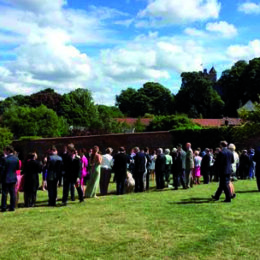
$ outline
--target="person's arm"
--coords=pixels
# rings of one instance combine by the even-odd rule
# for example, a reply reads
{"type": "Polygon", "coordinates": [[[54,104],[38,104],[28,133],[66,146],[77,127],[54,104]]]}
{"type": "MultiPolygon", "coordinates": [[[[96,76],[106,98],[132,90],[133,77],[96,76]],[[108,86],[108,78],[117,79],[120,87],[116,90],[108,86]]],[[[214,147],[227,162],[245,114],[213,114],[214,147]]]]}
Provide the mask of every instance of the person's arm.
{"type": "Polygon", "coordinates": [[[102,159],[101,155],[97,154],[96,157],[96,162],[99,166],[101,164],[102,160],[102,159]]]}

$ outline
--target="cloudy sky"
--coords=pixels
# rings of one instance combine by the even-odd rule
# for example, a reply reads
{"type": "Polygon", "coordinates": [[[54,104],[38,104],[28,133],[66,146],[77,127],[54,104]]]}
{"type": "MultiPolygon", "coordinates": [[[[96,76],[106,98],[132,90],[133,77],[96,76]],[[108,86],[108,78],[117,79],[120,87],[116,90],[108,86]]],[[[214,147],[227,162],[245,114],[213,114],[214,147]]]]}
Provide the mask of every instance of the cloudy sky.
{"type": "Polygon", "coordinates": [[[78,88],[87,88],[91,90],[96,103],[114,104],[115,96],[128,87],[140,88],[146,81],[154,81],[159,82],[169,88],[173,93],[177,92],[180,86],[180,73],[186,71],[196,71],[215,66],[220,77],[221,72],[240,59],[249,60],[255,57],[260,57],[260,1],[252,0],[116,0],[0,0],[0,98],[21,94],[30,94],[46,88],[53,88],[60,93],[65,93],[78,88]]]}

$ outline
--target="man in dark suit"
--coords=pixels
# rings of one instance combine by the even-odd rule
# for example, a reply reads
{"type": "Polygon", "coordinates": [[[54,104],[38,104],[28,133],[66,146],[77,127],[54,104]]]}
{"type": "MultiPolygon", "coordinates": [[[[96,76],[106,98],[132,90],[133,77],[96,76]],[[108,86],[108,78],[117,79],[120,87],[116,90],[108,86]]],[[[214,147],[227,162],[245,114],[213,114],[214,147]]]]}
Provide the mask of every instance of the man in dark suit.
{"type": "Polygon", "coordinates": [[[121,195],[125,193],[124,188],[126,178],[127,170],[127,165],[128,159],[126,154],[125,153],[125,149],[124,147],[120,147],[118,153],[114,155],[113,159],[114,159],[113,171],[115,175],[115,179],[117,186],[117,195],[121,195]]]}
{"type": "Polygon", "coordinates": [[[207,147],[205,150],[205,153],[207,153],[203,156],[201,164],[201,173],[203,177],[204,183],[205,184],[209,184],[210,168],[210,159],[211,161],[210,155],[210,151],[207,147]]]}
{"type": "Polygon", "coordinates": [[[4,150],[5,157],[3,160],[2,170],[1,174],[2,184],[2,200],[1,211],[5,213],[7,206],[7,198],[8,192],[10,195],[10,206],[9,210],[14,212],[15,208],[15,203],[16,199],[15,192],[15,185],[17,181],[16,171],[19,170],[19,159],[15,156],[14,155],[14,151],[13,147],[9,146],[7,146],[4,150]]]}
{"type": "Polygon", "coordinates": [[[76,186],[76,187],[78,194],[79,202],[83,202],[84,200],[83,195],[83,191],[80,185],[80,181],[82,172],[82,166],[80,157],[76,157],[76,150],[73,144],[69,144],[67,147],[68,151],[67,156],[65,159],[64,163],[65,167],[65,171],[63,189],[63,194],[62,203],[65,207],[67,204],[68,195],[69,191],[69,188],[71,188],[71,200],[75,202],[75,191],[74,187],[76,186]]]}
{"type": "Polygon", "coordinates": [[[166,158],[164,154],[163,155],[163,150],[164,149],[160,148],[158,149],[157,150],[157,158],[155,162],[155,166],[156,182],[156,188],[159,189],[163,189],[164,187],[164,178],[166,166],[166,158]]]}
{"type": "Polygon", "coordinates": [[[255,173],[257,185],[259,192],[260,190],[260,147],[258,147],[255,152],[255,155],[253,156],[253,160],[256,164],[255,169],[255,173]]]}
{"type": "Polygon", "coordinates": [[[139,151],[141,150],[137,147],[134,148],[135,155],[133,159],[134,159],[134,174],[133,176],[135,180],[135,192],[143,192],[144,190],[144,177],[143,179],[146,169],[146,155],[143,153],[139,151]]]}
{"type": "Polygon", "coordinates": [[[219,170],[219,175],[220,179],[219,186],[215,194],[216,195],[212,195],[212,198],[217,201],[220,197],[223,190],[224,191],[226,197],[224,202],[231,202],[231,194],[229,185],[230,181],[230,177],[232,172],[232,165],[234,162],[234,158],[233,153],[229,150],[227,149],[227,145],[228,145],[226,141],[222,141],[220,144],[221,148],[222,148],[217,159],[219,160],[218,164],[219,170]]]}
{"type": "Polygon", "coordinates": [[[62,158],[59,156],[58,155],[56,147],[53,146],[51,149],[51,154],[48,159],[47,164],[47,178],[46,176],[47,181],[47,185],[49,198],[49,202],[48,205],[51,206],[56,206],[57,192],[58,181],[60,180],[60,176],[62,175],[62,158]]]}

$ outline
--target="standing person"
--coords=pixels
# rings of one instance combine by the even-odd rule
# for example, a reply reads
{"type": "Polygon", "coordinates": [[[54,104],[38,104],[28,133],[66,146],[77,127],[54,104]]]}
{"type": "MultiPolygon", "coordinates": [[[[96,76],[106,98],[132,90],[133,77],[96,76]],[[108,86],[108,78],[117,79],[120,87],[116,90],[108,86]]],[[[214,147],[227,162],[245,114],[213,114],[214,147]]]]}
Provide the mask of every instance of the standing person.
{"type": "Polygon", "coordinates": [[[164,154],[163,155],[163,150],[164,149],[160,148],[158,149],[157,150],[157,158],[155,164],[156,183],[156,188],[159,189],[164,189],[164,178],[166,166],[166,158],[164,154]]]}
{"type": "Polygon", "coordinates": [[[170,177],[172,168],[173,160],[171,155],[170,154],[170,149],[165,149],[166,164],[165,173],[165,180],[167,184],[167,187],[170,188],[170,177]]]}
{"type": "Polygon", "coordinates": [[[18,157],[19,161],[19,168],[16,172],[17,178],[16,186],[15,186],[16,202],[16,207],[18,207],[19,199],[19,191],[22,191],[23,189],[21,181],[22,181],[21,168],[22,170],[22,163],[20,159],[17,154],[14,154],[18,157]]]}
{"type": "Polygon", "coordinates": [[[251,148],[250,147],[249,154],[250,165],[249,170],[249,177],[250,181],[252,179],[254,179],[255,175],[255,161],[254,163],[253,159],[255,152],[255,150],[251,148]]]}
{"type": "Polygon", "coordinates": [[[16,200],[15,193],[15,185],[17,181],[16,171],[19,170],[19,159],[15,156],[14,155],[14,151],[13,147],[9,146],[7,146],[4,150],[5,158],[3,159],[1,175],[2,185],[2,198],[1,211],[5,213],[7,206],[7,198],[8,192],[10,195],[10,206],[9,210],[14,212],[15,208],[15,204],[16,200]]]}
{"type": "Polygon", "coordinates": [[[150,156],[151,160],[150,169],[150,175],[153,182],[155,179],[155,163],[157,156],[156,150],[154,150],[152,155],[150,156]]]}
{"type": "Polygon", "coordinates": [[[89,198],[93,198],[93,197],[97,198],[97,196],[96,195],[100,180],[101,165],[102,161],[102,157],[99,153],[99,148],[98,146],[94,146],[90,159],[89,163],[91,167],[91,173],[90,178],[86,191],[86,197],[89,198]]]}
{"type": "Polygon", "coordinates": [[[37,191],[39,187],[39,175],[41,172],[42,168],[40,162],[37,161],[37,153],[33,152],[28,154],[28,159],[25,163],[22,173],[24,176],[24,199],[25,207],[34,207],[36,202],[37,195],[37,191]]]}
{"type": "Polygon", "coordinates": [[[49,199],[48,202],[48,206],[52,206],[52,207],[56,206],[57,192],[58,183],[62,174],[62,159],[58,154],[57,150],[55,146],[54,146],[51,148],[50,155],[48,158],[46,169],[47,169],[47,177],[46,175],[48,194],[49,199]]]}
{"type": "Polygon", "coordinates": [[[214,157],[214,166],[213,171],[214,169],[214,181],[217,182],[219,181],[219,166],[218,164],[219,160],[217,159],[219,155],[219,153],[221,150],[218,146],[215,150],[214,157]]]}
{"type": "Polygon", "coordinates": [[[76,150],[74,146],[74,144],[69,144],[67,147],[68,151],[67,155],[68,154],[63,163],[65,164],[65,173],[64,177],[63,192],[62,203],[65,207],[67,204],[68,195],[69,191],[69,188],[71,188],[71,200],[75,202],[75,191],[74,187],[76,187],[78,194],[79,202],[83,202],[84,200],[83,196],[83,192],[80,184],[81,174],[82,169],[81,160],[77,155],[76,157],[76,150]]]}
{"type": "Polygon", "coordinates": [[[186,146],[186,164],[185,169],[186,184],[186,188],[189,188],[193,186],[193,179],[192,174],[194,167],[194,161],[193,152],[191,148],[191,144],[189,143],[187,143],[186,146]]]}
{"type": "Polygon", "coordinates": [[[79,151],[79,155],[81,160],[82,168],[82,169],[80,184],[84,195],[85,193],[87,180],[88,170],[88,160],[85,155],[86,153],[86,149],[83,149],[79,151]]]}
{"type": "Polygon", "coordinates": [[[256,165],[255,166],[255,172],[256,180],[259,193],[260,191],[260,147],[258,147],[255,151],[255,153],[253,157],[253,161],[254,161],[256,165]]]}
{"type": "Polygon", "coordinates": [[[241,179],[245,179],[249,177],[250,160],[248,154],[247,155],[247,150],[243,150],[243,151],[240,157],[240,162],[239,169],[240,177],[241,179]]]}
{"type": "Polygon", "coordinates": [[[228,145],[226,141],[222,141],[220,144],[221,149],[222,149],[217,159],[219,160],[219,171],[220,179],[219,186],[214,196],[213,194],[212,197],[215,201],[218,201],[222,193],[222,191],[224,191],[226,197],[224,202],[231,202],[230,182],[230,178],[232,171],[232,165],[234,162],[234,158],[233,153],[229,150],[227,148],[228,145]]]}
{"type": "Polygon", "coordinates": [[[118,153],[114,155],[113,159],[114,161],[113,167],[113,171],[115,175],[116,187],[117,191],[117,195],[121,195],[125,193],[124,187],[126,179],[127,173],[127,168],[128,158],[126,154],[125,153],[125,149],[124,147],[120,147],[118,153]]]}
{"type": "Polygon", "coordinates": [[[150,167],[152,162],[151,157],[149,154],[149,149],[147,146],[144,150],[144,152],[146,159],[146,174],[144,174],[144,188],[145,190],[149,190],[150,174],[150,167]]]}
{"type": "Polygon", "coordinates": [[[175,184],[175,190],[177,190],[179,186],[180,182],[185,190],[186,188],[186,174],[185,176],[186,168],[186,152],[182,149],[182,145],[180,144],[178,144],[177,147],[177,172],[178,170],[177,178],[175,184]]]}
{"type": "Polygon", "coordinates": [[[194,159],[194,183],[196,184],[200,184],[201,170],[201,165],[202,159],[199,155],[199,151],[195,151],[194,156],[195,154],[194,159]]]}
{"type": "Polygon", "coordinates": [[[210,156],[210,152],[208,148],[205,149],[205,153],[206,153],[202,159],[201,166],[201,173],[203,177],[203,180],[204,184],[209,184],[210,176],[210,162],[211,158],[210,156]]]}
{"type": "Polygon", "coordinates": [[[236,151],[234,150],[236,150],[236,146],[233,144],[229,144],[229,147],[228,147],[231,152],[233,153],[234,159],[234,163],[232,165],[232,175],[235,176],[237,175],[237,173],[239,162],[239,157],[236,151]]]}
{"type": "Polygon", "coordinates": [[[144,182],[143,177],[145,173],[146,167],[145,169],[146,163],[146,157],[144,153],[140,152],[139,146],[134,148],[135,155],[133,159],[134,159],[134,174],[133,176],[135,180],[135,192],[143,192],[144,190],[144,182]]]}
{"type": "Polygon", "coordinates": [[[106,150],[106,154],[102,156],[101,170],[100,185],[100,192],[102,196],[103,196],[107,195],[109,183],[110,183],[111,176],[113,164],[113,159],[112,155],[113,149],[111,148],[107,148],[106,150]]]}

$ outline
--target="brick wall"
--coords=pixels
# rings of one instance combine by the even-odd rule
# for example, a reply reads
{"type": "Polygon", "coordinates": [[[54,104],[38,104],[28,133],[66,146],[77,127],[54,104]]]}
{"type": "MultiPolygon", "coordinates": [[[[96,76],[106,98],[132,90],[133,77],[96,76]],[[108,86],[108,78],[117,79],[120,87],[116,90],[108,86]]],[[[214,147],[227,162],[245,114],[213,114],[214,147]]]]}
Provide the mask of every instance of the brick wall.
{"type": "Polygon", "coordinates": [[[121,146],[126,147],[128,151],[135,146],[139,146],[141,148],[145,147],[154,148],[163,147],[161,148],[173,147],[173,136],[168,132],[152,132],[150,133],[119,134],[105,135],[96,136],[76,137],[56,138],[42,139],[30,141],[14,141],[13,145],[18,152],[23,156],[27,155],[30,151],[36,151],[40,157],[53,145],[57,146],[58,151],[62,151],[64,146],[70,143],[73,143],[77,149],[85,148],[88,149],[95,145],[99,146],[102,153],[104,153],[107,147],[112,147],[115,151],[121,146]]]}

